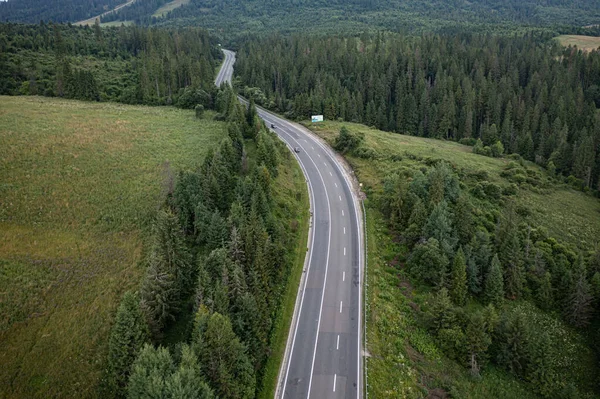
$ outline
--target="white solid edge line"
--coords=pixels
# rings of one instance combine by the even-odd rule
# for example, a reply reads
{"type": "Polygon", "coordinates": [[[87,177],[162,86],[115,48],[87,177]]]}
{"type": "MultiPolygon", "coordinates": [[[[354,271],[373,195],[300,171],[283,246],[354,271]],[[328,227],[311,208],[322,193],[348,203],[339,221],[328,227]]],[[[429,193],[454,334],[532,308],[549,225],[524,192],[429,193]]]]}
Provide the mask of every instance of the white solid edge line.
{"type": "MultiPolygon", "coordinates": [[[[331,207],[326,184],[320,171],[313,159],[307,154],[309,159],[314,165],[316,170],[319,175],[325,189],[325,194],[327,199],[329,224],[329,232],[326,261],[322,294],[318,321],[317,326],[317,332],[316,336],[310,375],[309,380],[308,394],[307,399],[309,398],[312,384],[312,378],[314,371],[314,366],[318,341],[318,337],[320,326],[326,283],[327,279],[328,265],[330,256],[331,238],[331,207]]],[[[290,360],[288,363],[283,391],[284,393],[289,373],[289,366],[291,363],[292,356],[290,354],[290,360]]],[[[294,141],[300,146],[302,146],[291,134],[284,132],[294,141]]],[[[294,339],[291,349],[292,354],[295,343],[295,338],[298,324],[296,324],[294,339]]],[[[264,111],[267,115],[272,116],[268,111],[264,111]]],[[[279,120],[286,122],[283,118],[279,120]]],[[[300,318],[299,314],[298,321],[300,318]]]]}
{"type": "MultiPolygon", "coordinates": [[[[361,273],[364,266],[364,257],[361,256],[362,250],[362,239],[363,237],[360,220],[358,216],[356,204],[357,198],[352,193],[351,185],[345,173],[340,168],[334,156],[329,156],[333,159],[333,163],[343,177],[350,192],[352,197],[352,202],[355,217],[360,234],[358,239],[359,267],[358,273],[359,293],[358,330],[357,351],[357,398],[361,398],[361,381],[360,377],[361,371],[361,360],[362,356],[361,351],[361,334],[362,330],[361,326],[362,312],[362,296],[361,273]]],[[[306,136],[310,138],[311,142],[315,143],[320,147],[329,155],[330,152],[320,141],[313,137],[314,133],[310,132],[308,129],[304,128],[306,136]]],[[[290,122],[273,115],[270,111],[262,110],[266,113],[273,116],[296,130],[304,131],[302,126],[295,126],[290,122]]]]}
{"type": "MultiPolygon", "coordinates": [[[[357,398],[361,397],[361,361],[362,357],[361,348],[362,341],[361,339],[362,327],[361,323],[362,315],[362,290],[361,273],[364,266],[364,258],[362,255],[362,239],[363,237],[360,220],[358,215],[356,199],[357,199],[352,193],[351,185],[345,173],[340,168],[333,154],[330,156],[334,161],[333,163],[343,177],[352,196],[352,203],[359,233],[358,241],[359,267],[358,274],[359,296],[358,327],[357,354],[357,398]]],[[[305,128],[305,134],[315,143],[320,147],[328,154],[331,152],[317,139],[313,137],[314,133],[305,128]]],[[[296,127],[290,122],[283,119],[285,123],[301,131],[302,131],[303,126],[296,127]]]]}
{"type": "MultiPolygon", "coordinates": [[[[303,288],[299,308],[298,314],[294,328],[294,333],[289,353],[289,358],[286,367],[285,376],[281,393],[282,398],[285,394],[290,366],[292,359],[298,329],[298,325],[301,317],[305,292],[303,288]]],[[[308,183],[310,189],[311,203],[311,207],[314,213],[314,206],[315,202],[314,197],[314,189],[311,181],[308,177],[307,170],[297,154],[294,153],[298,163],[302,169],[308,183]]],[[[305,281],[308,280],[311,268],[314,245],[310,245],[308,266],[305,281]]],[[[314,244],[315,230],[314,224],[311,228],[312,232],[311,244],[314,244]]],[[[308,153],[307,155],[316,168],[316,165],[308,153]]]]}

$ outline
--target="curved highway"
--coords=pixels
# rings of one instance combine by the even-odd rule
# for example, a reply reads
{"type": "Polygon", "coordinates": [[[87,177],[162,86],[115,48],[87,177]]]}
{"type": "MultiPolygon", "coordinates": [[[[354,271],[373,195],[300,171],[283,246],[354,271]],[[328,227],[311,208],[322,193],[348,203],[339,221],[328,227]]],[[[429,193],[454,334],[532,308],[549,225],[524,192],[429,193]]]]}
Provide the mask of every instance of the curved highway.
{"type": "MultiPolygon", "coordinates": [[[[312,217],[309,235],[309,249],[301,282],[283,363],[281,367],[276,398],[315,398],[362,398],[362,337],[361,332],[363,251],[362,246],[362,225],[358,202],[345,169],[338,161],[334,153],[308,130],[263,109],[257,108],[259,115],[293,151],[305,175],[310,192],[312,217]]],[[[223,49],[226,58],[214,84],[218,85],[231,80],[236,53],[223,49]]]]}

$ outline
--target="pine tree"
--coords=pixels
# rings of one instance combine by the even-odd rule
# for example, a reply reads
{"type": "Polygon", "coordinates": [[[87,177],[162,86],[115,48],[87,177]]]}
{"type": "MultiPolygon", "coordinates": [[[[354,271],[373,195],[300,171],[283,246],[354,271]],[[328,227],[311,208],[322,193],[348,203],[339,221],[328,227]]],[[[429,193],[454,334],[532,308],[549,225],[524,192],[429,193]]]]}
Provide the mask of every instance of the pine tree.
{"type": "Polygon", "coordinates": [[[592,301],[593,299],[589,282],[587,281],[586,270],[582,255],[580,254],[575,267],[575,275],[576,281],[571,293],[569,300],[567,317],[571,323],[577,327],[584,327],[588,325],[591,317],[592,309],[592,301]]]}
{"type": "Polygon", "coordinates": [[[497,360],[499,364],[518,376],[522,376],[529,364],[527,364],[529,357],[528,351],[529,347],[529,335],[530,333],[525,314],[519,308],[510,314],[500,323],[497,335],[498,339],[497,360]]]}
{"type": "Polygon", "coordinates": [[[487,303],[491,303],[497,306],[501,305],[502,301],[504,297],[504,286],[501,267],[499,259],[496,253],[493,258],[490,266],[489,271],[486,277],[485,284],[484,296],[487,302],[487,303]]]}
{"type": "Polygon", "coordinates": [[[214,313],[207,318],[203,317],[198,321],[194,330],[193,337],[202,371],[216,391],[219,397],[225,399],[241,399],[254,397],[255,389],[255,380],[254,371],[248,357],[246,348],[239,340],[232,329],[231,323],[228,318],[218,313],[214,313]]]}
{"type": "Polygon", "coordinates": [[[519,240],[516,235],[512,235],[509,243],[505,248],[506,253],[505,255],[506,261],[504,269],[505,281],[505,292],[507,296],[512,299],[519,298],[523,290],[524,280],[524,275],[521,257],[521,252],[519,240]]]}
{"type": "Polygon", "coordinates": [[[484,364],[487,358],[487,351],[492,342],[492,341],[484,315],[480,312],[475,312],[469,319],[466,330],[466,334],[468,345],[468,350],[470,370],[473,375],[478,376],[482,365],[484,364]]]}
{"type": "Polygon", "coordinates": [[[446,201],[442,201],[434,207],[424,227],[423,233],[425,237],[430,237],[434,238],[439,242],[442,249],[447,257],[453,255],[453,251],[457,241],[452,224],[450,211],[446,201]]]}
{"type": "Polygon", "coordinates": [[[553,294],[551,274],[547,272],[541,277],[540,284],[536,292],[536,296],[537,302],[539,307],[543,309],[548,310],[552,308],[554,303],[553,294]]]}
{"type": "Polygon", "coordinates": [[[118,308],[115,323],[111,329],[109,340],[108,359],[108,364],[106,376],[108,395],[120,398],[125,397],[126,389],[132,365],[143,345],[149,338],[149,329],[143,314],[140,309],[139,302],[139,298],[133,292],[126,292],[118,308]]]}
{"type": "Polygon", "coordinates": [[[455,255],[452,268],[452,273],[450,294],[454,303],[457,305],[461,306],[465,304],[467,292],[466,267],[465,256],[462,247],[460,247],[455,255]]]}
{"type": "Polygon", "coordinates": [[[197,357],[193,350],[187,345],[183,345],[181,355],[181,360],[178,367],[172,375],[166,380],[165,397],[171,399],[211,399],[215,396],[212,391],[202,379],[201,372],[197,357]]]}
{"type": "Polygon", "coordinates": [[[453,306],[447,289],[443,286],[437,293],[433,299],[428,314],[433,331],[438,332],[443,329],[451,329],[456,325],[457,321],[455,308],[453,306]]]}
{"type": "Polygon", "coordinates": [[[151,254],[148,263],[148,268],[141,289],[141,299],[140,306],[145,315],[149,325],[155,338],[158,338],[166,324],[170,321],[175,320],[175,316],[179,309],[180,302],[179,301],[180,295],[174,275],[162,270],[159,261],[151,254]]]}
{"type": "Polygon", "coordinates": [[[157,349],[147,343],[142,349],[132,366],[132,371],[128,386],[128,393],[127,398],[132,399],[157,398],[163,398],[167,397],[167,380],[174,370],[174,366],[173,361],[167,349],[162,347],[157,349]]]}

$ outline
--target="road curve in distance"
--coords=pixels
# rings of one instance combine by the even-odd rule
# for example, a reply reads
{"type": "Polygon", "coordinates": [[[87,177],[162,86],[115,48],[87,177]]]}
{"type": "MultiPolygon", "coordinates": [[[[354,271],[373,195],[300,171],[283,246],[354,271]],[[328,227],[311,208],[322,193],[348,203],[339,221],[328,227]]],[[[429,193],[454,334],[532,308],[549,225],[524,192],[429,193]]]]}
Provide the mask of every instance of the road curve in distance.
{"type": "MultiPolygon", "coordinates": [[[[299,290],[283,363],[281,367],[276,397],[288,399],[359,398],[363,397],[362,370],[362,306],[363,236],[358,196],[353,191],[348,174],[331,149],[304,127],[286,120],[257,106],[257,113],[274,132],[285,142],[296,157],[306,177],[310,193],[312,216],[307,259],[299,290]]],[[[231,82],[235,53],[224,49],[225,61],[214,83],[231,82]]]]}

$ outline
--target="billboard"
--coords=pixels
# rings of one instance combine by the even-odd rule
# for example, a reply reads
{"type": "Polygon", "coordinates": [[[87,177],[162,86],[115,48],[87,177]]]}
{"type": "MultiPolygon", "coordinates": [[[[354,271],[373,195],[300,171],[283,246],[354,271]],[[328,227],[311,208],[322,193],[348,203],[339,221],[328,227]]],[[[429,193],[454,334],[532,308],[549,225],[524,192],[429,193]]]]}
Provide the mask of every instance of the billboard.
{"type": "Polygon", "coordinates": [[[316,122],[322,122],[323,120],[323,115],[313,115],[311,118],[311,120],[313,123],[316,122]]]}

